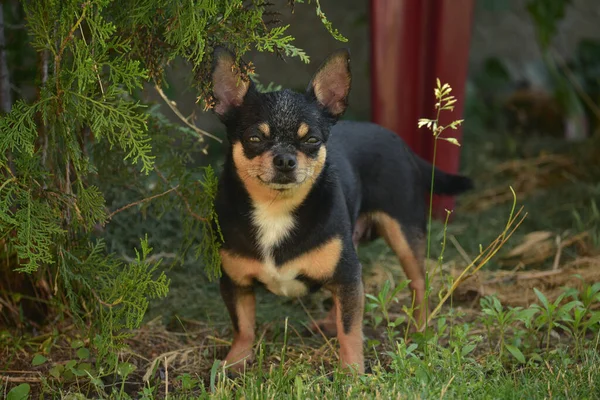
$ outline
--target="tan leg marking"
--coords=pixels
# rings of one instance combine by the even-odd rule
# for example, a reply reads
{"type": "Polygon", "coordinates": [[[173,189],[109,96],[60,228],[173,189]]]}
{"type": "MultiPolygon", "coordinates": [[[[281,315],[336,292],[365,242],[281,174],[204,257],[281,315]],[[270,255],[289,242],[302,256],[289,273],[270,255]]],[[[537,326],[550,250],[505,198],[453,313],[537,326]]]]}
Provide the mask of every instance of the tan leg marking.
{"type": "Polygon", "coordinates": [[[376,223],[380,233],[397,256],[401,263],[404,271],[407,277],[411,281],[409,285],[413,292],[415,311],[415,318],[420,328],[424,324],[427,313],[428,305],[424,303],[425,293],[425,275],[423,257],[420,253],[423,248],[414,249],[420,252],[418,257],[411,248],[400,225],[396,220],[387,214],[378,212],[372,214],[372,217],[376,223]]]}
{"type": "Polygon", "coordinates": [[[257,276],[263,268],[263,263],[258,260],[240,256],[221,248],[219,252],[221,259],[222,267],[233,282],[240,286],[249,286],[252,284],[252,280],[257,276]]]}
{"type": "Polygon", "coordinates": [[[235,372],[239,372],[245,368],[247,364],[251,363],[253,358],[253,347],[255,336],[255,293],[242,291],[236,293],[235,306],[238,326],[238,330],[234,334],[234,339],[229,352],[224,361],[225,366],[230,366],[229,369],[235,372]]]}
{"type": "Polygon", "coordinates": [[[340,346],[340,359],[342,367],[347,368],[355,368],[359,374],[364,374],[363,333],[362,329],[364,308],[364,295],[362,282],[356,287],[356,293],[349,294],[337,293],[334,292],[334,306],[336,309],[336,320],[337,336],[340,346]],[[345,315],[343,314],[344,306],[351,317],[350,328],[348,332],[344,329],[344,321],[345,315]]]}

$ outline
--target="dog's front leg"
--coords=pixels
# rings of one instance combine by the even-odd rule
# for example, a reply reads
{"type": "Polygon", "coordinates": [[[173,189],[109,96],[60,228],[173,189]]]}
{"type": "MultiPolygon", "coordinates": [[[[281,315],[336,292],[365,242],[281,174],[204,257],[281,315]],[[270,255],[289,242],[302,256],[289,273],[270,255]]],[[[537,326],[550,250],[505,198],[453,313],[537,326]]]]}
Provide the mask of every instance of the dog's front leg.
{"type": "Polygon", "coordinates": [[[337,285],[333,292],[337,331],[337,336],[340,346],[340,360],[343,367],[355,368],[360,374],[364,373],[363,336],[362,323],[363,325],[364,295],[363,284],[359,277],[356,282],[354,282],[337,285]]]}
{"type": "Polygon", "coordinates": [[[223,363],[233,372],[238,372],[244,369],[246,365],[252,362],[253,354],[252,348],[254,343],[255,335],[255,294],[252,287],[242,287],[235,284],[224,272],[220,281],[220,289],[221,295],[226,305],[232,321],[234,333],[234,339],[230,350],[223,363]]]}

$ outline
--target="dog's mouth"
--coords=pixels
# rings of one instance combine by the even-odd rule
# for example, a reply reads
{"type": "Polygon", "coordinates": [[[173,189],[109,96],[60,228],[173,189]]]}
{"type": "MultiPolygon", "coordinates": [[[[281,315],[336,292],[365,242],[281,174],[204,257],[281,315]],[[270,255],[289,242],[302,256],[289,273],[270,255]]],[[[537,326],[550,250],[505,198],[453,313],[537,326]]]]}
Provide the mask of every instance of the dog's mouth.
{"type": "Polygon", "coordinates": [[[269,180],[265,180],[262,176],[258,175],[257,177],[260,182],[265,185],[274,190],[282,192],[293,189],[304,183],[305,179],[298,181],[295,177],[287,175],[277,175],[269,180]]]}

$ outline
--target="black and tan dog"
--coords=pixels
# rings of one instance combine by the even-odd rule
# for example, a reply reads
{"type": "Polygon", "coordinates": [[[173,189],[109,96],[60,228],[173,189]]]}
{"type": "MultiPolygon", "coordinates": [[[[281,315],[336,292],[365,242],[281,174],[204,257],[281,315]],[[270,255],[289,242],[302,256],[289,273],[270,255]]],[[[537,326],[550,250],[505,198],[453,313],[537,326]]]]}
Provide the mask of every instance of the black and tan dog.
{"type": "MultiPolygon", "coordinates": [[[[233,55],[221,48],[214,53],[213,91],[216,102],[214,109],[226,126],[229,146],[216,200],[216,209],[224,240],[221,254],[223,274],[220,283],[221,294],[232,319],[234,331],[233,344],[223,363],[238,371],[251,359],[255,332],[255,304],[254,283],[261,283],[277,295],[297,297],[322,287],[332,291],[335,304],[328,316],[318,323],[321,329],[339,339],[341,364],[364,371],[362,323],[364,299],[361,269],[356,250],[359,241],[383,237],[399,258],[413,291],[419,321],[423,321],[425,313],[424,245],[426,224],[425,195],[429,190],[432,166],[412,153],[396,134],[372,123],[336,122],[346,109],[351,80],[348,50],[337,50],[320,66],[304,94],[286,90],[260,94],[250,81],[242,77],[233,55]]],[[[435,170],[435,193],[451,195],[460,193],[472,187],[470,179],[435,170]]]]}

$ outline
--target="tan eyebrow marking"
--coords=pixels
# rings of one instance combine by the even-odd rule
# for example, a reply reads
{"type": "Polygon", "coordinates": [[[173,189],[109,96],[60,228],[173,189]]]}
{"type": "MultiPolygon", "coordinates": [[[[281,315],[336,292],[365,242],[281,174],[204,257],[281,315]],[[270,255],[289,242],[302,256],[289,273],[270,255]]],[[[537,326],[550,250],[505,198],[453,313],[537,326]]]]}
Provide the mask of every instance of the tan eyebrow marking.
{"type": "Polygon", "coordinates": [[[305,123],[303,121],[300,125],[297,133],[300,138],[302,138],[307,134],[309,130],[309,126],[305,123]]]}
{"type": "Polygon", "coordinates": [[[258,124],[258,128],[266,137],[270,136],[270,126],[265,122],[258,124]]]}

